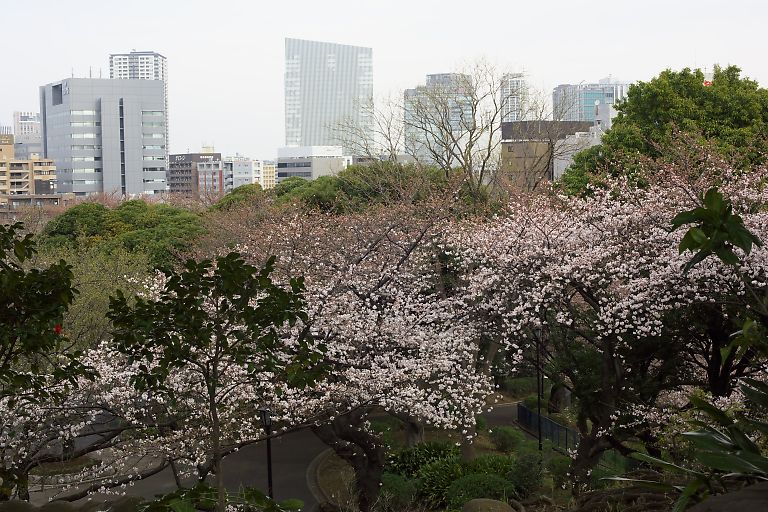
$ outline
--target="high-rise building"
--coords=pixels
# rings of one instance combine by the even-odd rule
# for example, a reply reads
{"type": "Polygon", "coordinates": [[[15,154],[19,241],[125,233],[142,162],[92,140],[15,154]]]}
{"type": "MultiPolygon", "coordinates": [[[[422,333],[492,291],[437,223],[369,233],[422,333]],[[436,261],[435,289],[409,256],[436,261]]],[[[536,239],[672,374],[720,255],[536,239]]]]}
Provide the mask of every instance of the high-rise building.
{"type": "Polygon", "coordinates": [[[168,102],[168,70],[166,57],[156,52],[134,50],[129,53],[115,54],[110,54],[110,79],[119,79],[161,80],[164,85],[165,138],[167,151],[165,156],[168,156],[170,149],[169,141],[168,102]]]}
{"type": "Polygon", "coordinates": [[[553,89],[553,116],[556,121],[581,121],[594,122],[598,105],[614,105],[626,98],[629,88],[629,83],[616,81],[609,77],[600,80],[597,84],[562,84],[553,89]]]}
{"type": "Polygon", "coordinates": [[[502,76],[500,87],[500,101],[502,118],[502,122],[512,122],[525,120],[525,105],[528,94],[527,84],[523,73],[507,73],[502,76]]]}
{"type": "Polygon", "coordinates": [[[164,86],[161,80],[127,80],[71,78],[41,86],[40,92],[43,150],[45,157],[55,160],[60,192],[73,192],[79,196],[97,193],[118,194],[124,196],[162,193],[166,191],[166,174],[167,168],[165,135],[164,86]]]}
{"type": "Polygon", "coordinates": [[[353,125],[363,133],[370,130],[372,120],[366,107],[373,97],[373,75],[372,48],[295,39],[285,39],[285,146],[325,146],[338,145],[343,137],[339,132],[340,125],[353,125]]]}
{"type": "Polygon", "coordinates": [[[40,118],[39,113],[35,112],[22,112],[16,111],[14,114],[14,126],[15,148],[16,157],[22,159],[29,159],[42,154],[42,138],[40,118]]]}
{"type": "Polygon", "coordinates": [[[334,175],[346,168],[352,157],[344,157],[342,146],[307,146],[305,147],[284,147],[278,149],[277,170],[277,183],[291,177],[298,177],[309,180],[315,179],[321,176],[334,175]]]}
{"type": "Polygon", "coordinates": [[[474,126],[474,118],[471,99],[471,79],[468,75],[456,73],[428,74],[425,85],[404,91],[404,139],[406,153],[424,163],[445,164],[450,157],[444,154],[447,150],[447,140],[443,140],[448,130],[459,141],[463,132],[474,126]]]}

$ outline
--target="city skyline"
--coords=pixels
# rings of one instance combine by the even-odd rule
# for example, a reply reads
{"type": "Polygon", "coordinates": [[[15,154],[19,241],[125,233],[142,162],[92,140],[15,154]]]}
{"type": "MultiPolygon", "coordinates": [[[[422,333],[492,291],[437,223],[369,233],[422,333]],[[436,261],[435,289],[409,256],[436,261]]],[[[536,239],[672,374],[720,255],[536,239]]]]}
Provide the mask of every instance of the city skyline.
{"type": "Polygon", "coordinates": [[[460,72],[462,64],[484,56],[507,72],[525,72],[533,87],[547,94],[560,83],[594,82],[609,74],[623,81],[648,80],[666,68],[700,67],[711,69],[714,63],[740,65],[744,74],[765,85],[768,81],[768,66],[760,54],[759,23],[768,13],[768,7],[759,2],[737,0],[728,13],[730,24],[724,24],[720,4],[710,0],[684,5],[650,2],[640,8],[597,0],[586,13],[572,2],[555,2],[541,6],[488,2],[474,13],[474,24],[465,22],[466,7],[458,2],[391,3],[389,7],[340,1],[317,5],[306,2],[268,7],[237,2],[221,2],[214,7],[194,0],[181,9],[176,6],[138,1],[136,11],[121,14],[98,2],[80,0],[65,4],[44,0],[33,5],[15,5],[7,11],[8,38],[21,40],[30,21],[47,22],[46,42],[26,41],[23,51],[11,52],[5,64],[18,72],[0,74],[0,125],[11,125],[13,111],[38,111],[38,86],[65,77],[109,76],[108,55],[132,50],[155,51],[167,57],[171,80],[169,85],[171,152],[199,151],[201,144],[213,145],[224,154],[239,152],[260,159],[274,158],[285,137],[283,83],[284,40],[291,37],[370,47],[376,54],[375,94],[396,97],[428,74],[460,72]],[[443,29],[460,20],[467,27],[461,32],[443,29]],[[221,72],[213,79],[205,75],[212,70],[221,72]],[[73,29],[79,26],[89,26],[87,32],[73,29]]]}

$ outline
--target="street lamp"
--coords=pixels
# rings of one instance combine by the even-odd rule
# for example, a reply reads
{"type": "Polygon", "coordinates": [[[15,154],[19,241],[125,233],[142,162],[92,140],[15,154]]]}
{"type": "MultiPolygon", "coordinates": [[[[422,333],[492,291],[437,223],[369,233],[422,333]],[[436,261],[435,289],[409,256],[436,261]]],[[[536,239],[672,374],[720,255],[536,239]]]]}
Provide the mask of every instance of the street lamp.
{"type": "Polygon", "coordinates": [[[259,412],[261,421],[267,436],[266,443],[267,441],[267,461],[268,483],[268,496],[272,499],[274,499],[272,468],[272,461],[271,438],[272,430],[271,411],[267,408],[261,408],[257,411],[259,412]]]}

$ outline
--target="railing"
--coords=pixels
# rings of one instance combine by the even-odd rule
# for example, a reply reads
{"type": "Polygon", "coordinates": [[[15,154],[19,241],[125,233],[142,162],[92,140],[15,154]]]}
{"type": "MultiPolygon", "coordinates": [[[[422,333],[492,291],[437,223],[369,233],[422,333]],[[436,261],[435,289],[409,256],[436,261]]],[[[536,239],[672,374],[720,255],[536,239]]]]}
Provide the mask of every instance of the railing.
{"type": "MultiPolygon", "coordinates": [[[[550,441],[555,449],[565,452],[576,449],[579,441],[579,433],[544,416],[540,417],[537,413],[518,402],[517,409],[517,420],[522,427],[534,435],[538,435],[539,421],[541,421],[541,438],[550,441]]],[[[639,462],[625,457],[614,450],[608,450],[602,455],[598,464],[604,468],[615,471],[624,472],[635,469],[639,466],[639,462]]]]}

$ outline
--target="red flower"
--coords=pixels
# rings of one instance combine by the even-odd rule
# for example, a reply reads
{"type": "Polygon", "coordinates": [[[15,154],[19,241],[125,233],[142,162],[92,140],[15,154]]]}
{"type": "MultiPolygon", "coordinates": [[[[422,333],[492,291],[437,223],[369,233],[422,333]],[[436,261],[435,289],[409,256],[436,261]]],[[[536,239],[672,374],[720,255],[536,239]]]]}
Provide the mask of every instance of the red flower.
{"type": "Polygon", "coordinates": [[[61,324],[56,324],[54,328],[54,332],[57,334],[61,334],[62,330],[62,328],[61,324]]]}

